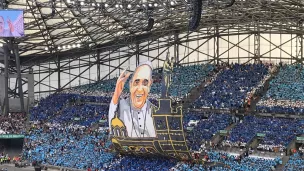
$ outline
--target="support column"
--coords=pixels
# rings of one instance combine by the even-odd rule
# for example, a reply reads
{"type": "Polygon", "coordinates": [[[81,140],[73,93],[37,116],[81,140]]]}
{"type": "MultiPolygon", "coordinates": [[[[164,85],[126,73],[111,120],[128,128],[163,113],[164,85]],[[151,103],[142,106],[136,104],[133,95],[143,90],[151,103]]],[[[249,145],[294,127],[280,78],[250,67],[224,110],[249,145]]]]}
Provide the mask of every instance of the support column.
{"type": "Polygon", "coordinates": [[[22,85],[22,81],[20,68],[20,64],[19,51],[18,46],[19,45],[15,44],[11,47],[13,47],[13,50],[15,55],[16,65],[17,72],[18,88],[20,100],[21,112],[25,113],[24,102],[24,98],[22,85]]]}
{"type": "Polygon", "coordinates": [[[4,53],[4,66],[5,64],[4,73],[4,86],[5,84],[4,89],[5,93],[4,102],[5,107],[4,108],[4,116],[7,116],[9,112],[9,106],[8,89],[9,75],[8,71],[9,73],[9,56],[10,58],[8,46],[9,45],[5,44],[3,45],[4,53]]]}
{"type": "Polygon", "coordinates": [[[297,62],[303,64],[303,33],[302,35],[303,29],[303,22],[301,21],[299,21],[298,26],[301,31],[301,33],[299,34],[297,34],[296,41],[296,52],[297,62]]]}
{"type": "MultiPolygon", "coordinates": [[[[111,58],[111,51],[109,49],[109,56],[108,54],[109,59],[108,57],[109,61],[108,66],[109,64],[108,68],[108,72],[111,73],[111,66],[110,68],[111,62],[110,64],[111,58]]],[[[111,78],[111,74],[109,74],[108,77],[109,80],[111,78]]]]}
{"type": "Polygon", "coordinates": [[[61,71],[60,58],[61,57],[57,56],[57,65],[58,79],[58,86],[57,90],[58,92],[61,91],[61,71]]]}
{"type": "Polygon", "coordinates": [[[219,64],[219,28],[217,25],[215,28],[215,34],[216,36],[214,38],[214,48],[217,48],[215,49],[214,50],[214,56],[216,64],[219,64]]]}
{"type": "Polygon", "coordinates": [[[257,23],[255,27],[254,38],[254,57],[255,61],[260,61],[261,54],[260,53],[260,32],[259,21],[257,21],[257,23]]]}
{"type": "Polygon", "coordinates": [[[101,51],[97,50],[97,81],[100,81],[100,52],[101,51]]]}
{"type": "Polygon", "coordinates": [[[175,44],[174,45],[174,59],[175,59],[174,63],[178,62],[179,60],[179,45],[180,41],[179,43],[179,37],[178,32],[175,32],[174,37],[175,44]]]}
{"type": "Polygon", "coordinates": [[[303,65],[303,34],[301,34],[300,43],[300,52],[301,62],[303,65]]]}
{"type": "Polygon", "coordinates": [[[139,64],[139,44],[137,41],[136,46],[136,68],[139,64]]]}

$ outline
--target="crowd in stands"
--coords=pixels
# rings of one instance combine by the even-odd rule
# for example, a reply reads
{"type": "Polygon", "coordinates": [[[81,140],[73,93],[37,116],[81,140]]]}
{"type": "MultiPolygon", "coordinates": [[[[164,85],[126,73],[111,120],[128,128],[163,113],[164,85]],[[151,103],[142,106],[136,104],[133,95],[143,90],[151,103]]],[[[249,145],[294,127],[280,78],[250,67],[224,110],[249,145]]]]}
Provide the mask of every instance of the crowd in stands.
{"type": "Polygon", "coordinates": [[[207,159],[213,162],[219,162],[225,164],[226,166],[225,168],[221,168],[221,170],[234,171],[240,170],[245,171],[249,170],[260,171],[268,171],[273,170],[276,166],[282,162],[280,158],[270,159],[258,158],[243,156],[238,156],[232,155],[225,153],[221,153],[213,151],[209,151],[207,154],[207,159]]]}
{"type": "Polygon", "coordinates": [[[234,146],[243,146],[259,134],[265,134],[265,136],[260,143],[259,148],[260,150],[275,151],[276,148],[281,152],[285,150],[286,146],[298,135],[304,133],[304,120],[297,119],[277,118],[265,117],[247,116],[237,124],[232,130],[229,137],[228,136],[228,141],[224,142],[225,145],[234,146]]]}
{"type": "Polygon", "coordinates": [[[304,157],[303,152],[298,152],[296,153],[291,156],[290,155],[289,161],[285,164],[285,168],[284,171],[303,171],[304,169],[304,157]]]}
{"type": "Polygon", "coordinates": [[[92,123],[95,123],[102,119],[107,120],[108,106],[111,98],[108,96],[88,96],[77,94],[58,93],[60,94],[55,94],[51,95],[46,98],[41,100],[39,104],[30,111],[31,115],[31,121],[42,121],[47,120],[48,122],[65,124],[72,123],[84,126],[91,126],[92,123]]]}
{"type": "Polygon", "coordinates": [[[270,81],[269,89],[264,97],[258,102],[257,106],[257,110],[261,112],[272,113],[278,113],[299,114],[303,114],[304,94],[303,95],[304,83],[304,71],[302,66],[298,64],[293,65],[281,65],[279,73],[275,77],[275,78],[270,81]]]}
{"type": "Polygon", "coordinates": [[[219,73],[215,79],[210,85],[206,86],[199,98],[194,102],[194,107],[198,108],[199,107],[207,107],[219,109],[219,108],[223,108],[236,109],[244,107],[245,103],[244,103],[247,96],[247,93],[251,91],[264,77],[264,76],[268,74],[269,70],[268,66],[263,64],[233,64],[229,66],[225,67],[225,69],[219,73]]]}
{"type": "Polygon", "coordinates": [[[283,164],[280,158],[267,159],[261,158],[252,157],[244,156],[239,156],[231,155],[226,153],[222,153],[214,151],[209,151],[203,155],[203,160],[207,165],[190,162],[179,162],[173,159],[164,158],[160,157],[154,158],[149,157],[127,156],[113,160],[113,162],[106,167],[105,170],[113,171],[127,170],[133,170],[166,171],[228,171],[237,171],[241,170],[243,171],[247,170],[264,171],[270,171],[276,168],[278,164],[283,164]],[[207,164],[211,162],[213,164],[207,164]]]}
{"type": "MultiPolygon", "coordinates": [[[[180,66],[174,67],[172,77],[172,82],[170,86],[169,94],[173,97],[183,97],[188,93],[189,93],[192,88],[196,87],[201,84],[201,83],[209,74],[214,68],[214,66],[210,64],[205,64],[207,65],[198,65],[180,66]]],[[[151,92],[153,94],[160,94],[161,90],[161,86],[162,82],[158,81],[154,83],[154,86],[152,83],[151,92]]]]}
{"type": "Polygon", "coordinates": [[[231,155],[226,153],[222,153],[213,151],[210,151],[205,154],[204,155],[203,160],[205,163],[208,162],[213,162],[212,166],[207,164],[206,165],[196,164],[183,163],[183,162],[179,163],[174,167],[176,171],[230,171],[264,171],[269,171],[273,170],[280,164],[282,164],[282,160],[279,158],[269,159],[252,157],[244,156],[243,157],[238,155],[239,156],[231,155]]]}
{"type": "Polygon", "coordinates": [[[51,94],[51,95],[45,98],[40,99],[38,106],[35,107],[31,109],[30,114],[30,120],[34,121],[35,120],[47,120],[56,115],[60,113],[60,110],[64,109],[65,105],[66,105],[70,102],[68,101],[74,98],[74,95],[70,94],[51,94]]]}
{"type": "Polygon", "coordinates": [[[110,153],[109,149],[111,145],[109,141],[107,141],[107,130],[93,131],[76,126],[62,127],[58,124],[50,124],[48,125],[39,125],[35,128],[32,129],[30,133],[26,136],[25,143],[25,147],[23,152],[23,156],[28,160],[32,162],[40,162],[44,164],[66,167],[81,169],[86,169],[89,167],[93,169],[100,169],[104,167],[104,164],[109,162],[114,158],[114,153],[110,153]]]}
{"type": "MultiPolygon", "coordinates": [[[[174,67],[172,75],[172,82],[170,86],[169,95],[174,98],[181,98],[185,96],[191,89],[199,85],[209,74],[214,68],[214,66],[210,64],[203,64],[205,65],[200,65],[178,66],[174,67]]],[[[90,84],[80,86],[72,89],[73,92],[84,93],[82,94],[90,95],[95,93],[100,94],[110,94],[114,92],[116,84],[117,78],[113,78],[108,80],[100,81],[90,84]]],[[[161,93],[162,79],[162,69],[155,69],[152,74],[153,76],[153,83],[151,87],[150,94],[152,99],[159,98],[161,93]]],[[[127,81],[124,90],[125,94],[128,94],[129,90],[129,86],[128,82],[132,76],[132,74],[127,81]]]]}
{"type": "Polygon", "coordinates": [[[266,63],[265,65],[269,68],[269,72],[257,85],[251,90],[252,91],[247,93],[247,97],[245,101],[245,103],[248,105],[244,107],[250,108],[251,106],[251,102],[258,99],[259,98],[263,96],[264,92],[268,91],[267,90],[267,86],[269,85],[269,81],[272,79],[274,74],[278,72],[279,69],[277,65],[273,65],[272,63],[266,63]]]}
{"type": "Polygon", "coordinates": [[[55,123],[66,124],[71,123],[87,127],[91,126],[92,124],[97,122],[100,120],[107,120],[108,106],[106,105],[101,105],[85,104],[82,104],[78,105],[72,105],[62,110],[61,114],[56,116],[48,121],[48,122],[55,123]]]}
{"type": "Polygon", "coordinates": [[[232,122],[232,118],[231,115],[223,114],[219,114],[215,113],[211,114],[208,118],[202,119],[198,119],[199,114],[186,114],[184,118],[185,118],[184,125],[184,129],[187,127],[190,119],[189,118],[197,120],[199,120],[192,130],[188,132],[186,137],[188,141],[188,146],[189,146],[191,150],[198,151],[203,141],[210,141],[213,136],[221,130],[225,130],[225,128],[229,126],[232,122]],[[195,117],[190,117],[194,115],[198,115],[195,119],[195,117]]]}
{"type": "Polygon", "coordinates": [[[7,116],[0,116],[0,134],[23,134],[25,131],[25,127],[26,117],[24,113],[9,113],[9,115],[7,116]]]}
{"type": "Polygon", "coordinates": [[[147,157],[143,157],[145,156],[140,157],[136,156],[126,156],[119,160],[114,161],[106,170],[109,171],[119,171],[132,170],[137,171],[141,170],[152,171],[167,171],[174,167],[177,163],[177,161],[173,159],[169,159],[160,157],[153,157],[155,158],[147,157]]]}

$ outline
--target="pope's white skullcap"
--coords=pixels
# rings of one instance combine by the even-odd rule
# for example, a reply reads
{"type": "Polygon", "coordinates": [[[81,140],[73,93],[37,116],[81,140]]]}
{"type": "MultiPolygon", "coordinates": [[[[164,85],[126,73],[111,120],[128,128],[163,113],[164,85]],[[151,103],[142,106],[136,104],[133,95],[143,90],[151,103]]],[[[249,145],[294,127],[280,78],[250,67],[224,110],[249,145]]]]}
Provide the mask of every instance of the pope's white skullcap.
{"type": "Polygon", "coordinates": [[[143,65],[148,65],[151,69],[152,70],[153,70],[152,63],[151,61],[147,61],[140,63],[137,67],[137,68],[143,65]]]}

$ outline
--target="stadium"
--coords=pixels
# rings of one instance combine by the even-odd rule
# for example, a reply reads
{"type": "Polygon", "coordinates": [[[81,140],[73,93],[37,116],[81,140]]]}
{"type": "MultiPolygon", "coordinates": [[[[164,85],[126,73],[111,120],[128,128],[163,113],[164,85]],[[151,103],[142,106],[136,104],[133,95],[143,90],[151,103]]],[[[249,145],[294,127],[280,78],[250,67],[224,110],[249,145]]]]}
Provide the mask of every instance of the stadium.
{"type": "Polygon", "coordinates": [[[0,0],[0,170],[11,171],[16,170],[105,171],[304,171],[304,70],[303,65],[304,1],[300,0],[0,0]]]}

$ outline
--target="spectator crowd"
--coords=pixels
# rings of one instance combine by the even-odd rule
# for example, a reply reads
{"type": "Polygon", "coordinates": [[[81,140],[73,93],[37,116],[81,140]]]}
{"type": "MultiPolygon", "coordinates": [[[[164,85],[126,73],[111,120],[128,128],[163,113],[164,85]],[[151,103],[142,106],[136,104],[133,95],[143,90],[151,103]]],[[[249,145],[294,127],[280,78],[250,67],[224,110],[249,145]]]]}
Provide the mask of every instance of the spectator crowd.
{"type": "Polygon", "coordinates": [[[244,103],[248,93],[256,86],[257,86],[262,79],[268,74],[269,70],[268,66],[261,64],[249,64],[245,65],[241,64],[233,64],[226,67],[220,72],[212,83],[205,88],[200,96],[194,103],[194,107],[198,108],[203,107],[209,107],[215,109],[223,108],[232,109],[236,109],[244,107],[245,103],[244,103]]]}
{"type": "Polygon", "coordinates": [[[279,118],[263,117],[251,116],[247,116],[242,120],[233,128],[227,141],[223,142],[227,145],[232,146],[240,146],[247,143],[260,134],[264,136],[258,147],[260,150],[269,151],[273,151],[277,150],[283,152],[286,148],[289,143],[298,135],[304,133],[304,120],[296,119],[279,118]]]}
{"type": "Polygon", "coordinates": [[[9,113],[9,115],[7,116],[1,116],[0,114],[0,134],[24,134],[25,132],[25,126],[26,118],[24,113],[9,113]]]}
{"type": "Polygon", "coordinates": [[[303,92],[304,86],[304,71],[302,66],[298,64],[293,65],[282,65],[280,69],[278,74],[270,82],[269,89],[264,97],[258,102],[257,106],[257,110],[261,112],[270,113],[294,114],[303,114],[304,96],[303,92]]]}

